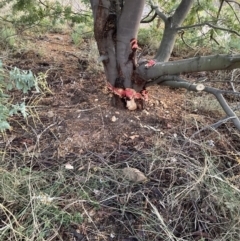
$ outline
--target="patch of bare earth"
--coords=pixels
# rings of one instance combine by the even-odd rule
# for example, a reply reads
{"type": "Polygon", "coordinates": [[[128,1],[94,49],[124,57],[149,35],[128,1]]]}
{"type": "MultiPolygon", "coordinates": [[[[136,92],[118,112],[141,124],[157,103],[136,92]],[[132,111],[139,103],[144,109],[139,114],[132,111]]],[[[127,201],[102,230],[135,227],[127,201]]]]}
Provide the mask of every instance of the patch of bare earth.
{"type": "MultiPolygon", "coordinates": [[[[222,223],[230,221],[227,214],[213,212],[212,206],[208,206],[210,201],[216,203],[215,197],[209,197],[204,185],[197,179],[209,164],[204,157],[205,155],[218,157],[218,169],[228,173],[228,168],[232,167],[228,174],[230,179],[240,174],[236,156],[240,148],[238,141],[239,136],[230,123],[225,131],[225,126],[220,129],[221,135],[212,130],[205,130],[192,141],[188,141],[193,134],[203,127],[216,121],[222,115],[218,114],[196,112],[188,105],[187,96],[192,96],[187,91],[172,89],[167,87],[155,86],[148,89],[150,99],[143,111],[130,111],[123,109],[117,109],[111,105],[111,96],[106,87],[106,82],[103,72],[94,73],[88,70],[94,68],[96,61],[89,55],[91,47],[87,41],[77,48],[72,43],[68,34],[47,34],[33,41],[36,48],[18,54],[9,64],[25,69],[30,69],[36,74],[40,72],[47,72],[48,76],[47,81],[52,93],[47,93],[43,96],[31,95],[27,101],[32,107],[34,115],[29,117],[27,122],[18,117],[12,118],[13,131],[6,136],[7,140],[11,142],[10,146],[12,153],[31,152],[31,148],[36,148],[37,142],[37,157],[30,160],[34,168],[43,170],[70,163],[74,166],[76,178],[74,181],[89,186],[89,192],[99,205],[97,209],[90,202],[84,206],[78,202],[69,206],[69,211],[81,212],[86,221],[81,224],[74,224],[67,230],[61,230],[60,234],[63,239],[53,239],[56,240],[90,240],[118,240],[125,241],[148,240],[189,240],[218,240],[222,223]],[[148,177],[148,182],[140,184],[124,184],[120,177],[115,177],[114,169],[118,170],[129,165],[142,171],[148,177]],[[185,192],[187,182],[196,183],[196,187],[192,186],[189,192],[185,192]],[[205,143],[204,149],[199,144],[199,140],[205,143]],[[207,140],[212,141],[215,145],[209,146],[207,140]],[[98,183],[95,189],[91,186],[94,182],[98,183]],[[177,202],[179,197],[183,198],[179,204],[177,202]]],[[[235,185],[237,181],[233,180],[235,185]]]]}
{"type": "Polygon", "coordinates": [[[14,64],[23,69],[30,69],[36,73],[40,71],[48,71],[48,83],[54,94],[42,98],[37,104],[42,106],[37,112],[43,120],[43,124],[47,124],[46,121],[53,125],[50,130],[55,133],[57,139],[52,139],[53,144],[57,150],[58,155],[63,157],[69,153],[73,152],[76,154],[90,150],[99,151],[118,148],[123,145],[130,146],[134,146],[144,142],[143,147],[147,147],[152,145],[152,134],[158,132],[162,134],[176,130],[181,123],[181,119],[184,114],[183,107],[184,91],[178,91],[163,87],[151,87],[149,90],[150,101],[146,104],[146,110],[132,112],[125,110],[119,110],[111,106],[111,94],[108,93],[106,86],[105,78],[102,72],[92,75],[87,70],[88,66],[96,64],[96,62],[91,63],[92,58],[88,54],[90,46],[85,43],[78,48],[73,45],[68,35],[63,35],[49,34],[38,39],[35,43],[36,49],[27,51],[20,56],[20,60],[16,60],[14,64]],[[134,141],[130,138],[135,135],[134,141]]]}

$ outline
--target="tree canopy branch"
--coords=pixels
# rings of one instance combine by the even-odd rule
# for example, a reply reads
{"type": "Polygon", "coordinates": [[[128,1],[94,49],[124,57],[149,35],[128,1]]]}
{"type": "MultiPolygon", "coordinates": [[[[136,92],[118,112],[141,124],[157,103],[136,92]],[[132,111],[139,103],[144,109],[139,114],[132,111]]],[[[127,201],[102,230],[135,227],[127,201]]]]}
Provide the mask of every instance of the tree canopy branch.
{"type": "MultiPolygon", "coordinates": [[[[233,6],[230,4],[231,3],[227,1],[227,3],[232,10],[234,14],[234,15],[240,24],[240,21],[234,9],[233,10],[233,6]]],[[[239,4],[239,6],[240,6],[240,5],[239,4]]]]}
{"type": "Polygon", "coordinates": [[[221,1],[218,11],[217,16],[217,20],[219,18],[220,14],[221,11],[223,6],[224,0],[221,0],[221,1]]]}
{"type": "Polygon", "coordinates": [[[206,23],[202,23],[193,25],[178,27],[175,29],[179,30],[190,29],[190,28],[201,27],[206,25],[212,28],[217,29],[228,32],[233,33],[239,36],[240,36],[240,35],[237,31],[221,27],[214,25],[208,22],[204,22],[206,23]]]}
{"type": "Polygon", "coordinates": [[[140,23],[149,23],[153,21],[158,15],[155,13],[151,18],[147,19],[145,19],[149,16],[146,16],[146,17],[142,19],[140,23]]]}
{"type": "Polygon", "coordinates": [[[168,19],[166,15],[161,11],[160,12],[159,6],[152,4],[154,3],[150,0],[151,8],[154,9],[156,14],[166,23],[167,19],[168,19]]]}
{"type": "Polygon", "coordinates": [[[240,3],[236,1],[232,0],[224,0],[225,2],[230,3],[231,2],[237,4],[239,7],[240,5],[240,3]]]}

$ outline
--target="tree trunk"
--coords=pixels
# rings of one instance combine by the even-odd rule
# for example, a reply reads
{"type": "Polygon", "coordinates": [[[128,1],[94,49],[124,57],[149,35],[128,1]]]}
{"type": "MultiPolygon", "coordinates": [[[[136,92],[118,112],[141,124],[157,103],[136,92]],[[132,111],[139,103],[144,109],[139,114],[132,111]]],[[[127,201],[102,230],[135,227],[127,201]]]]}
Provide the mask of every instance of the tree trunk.
{"type": "Polygon", "coordinates": [[[112,8],[110,0],[90,0],[94,19],[94,33],[100,56],[99,60],[103,62],[104,70],[106,75],[107,81],[113,85],[115,84],[115,81],[118,76],[117,65],[116,57],[115,44],[113,37],[114,33],[116,30],[116,15],[109,13],[112,8]]]}
{"type": "Polygon", "coordinates": [[[145,0],[129,0],[125,2],[119,17],[118,15],[119,9],[118,1],[100,0],[90,0],[94,18],[94,32],[100,56],[100,59],[103,63],[107,81],[113,86],[115,86],[117,80],[123,81],[122,85],[126,88],[132,88],[133,61],[129,57],[132,51],[130,43],[132,39],[136,38],[145,2],[145,0]]]}
{"type": "Polygon", "coordinates": [[[124,82],[123,84],[125,88],[132,88],[132,83],[133,63],[129,57],[132,51],[130,47],[130,41],[137,38],[137,35],[144,6],[146,0],[129,0],[125,2],[117,27],[117,60],[119,75],[123,80],[124,82]]]}

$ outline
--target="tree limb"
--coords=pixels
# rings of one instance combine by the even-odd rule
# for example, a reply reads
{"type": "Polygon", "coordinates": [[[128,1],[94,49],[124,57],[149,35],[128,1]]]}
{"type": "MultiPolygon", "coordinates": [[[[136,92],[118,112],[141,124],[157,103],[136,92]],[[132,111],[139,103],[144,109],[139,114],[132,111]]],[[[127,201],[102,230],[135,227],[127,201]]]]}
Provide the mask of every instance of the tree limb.
{"type": "Polygon", "coordinates": [[[160,10],[159,6],[152,4],[154,3],[150,0],[150,4],[152,9],[154,9],[156,14],[166,23],[167,19],[167,16],[160,10]]]}
{"type": "Polygon", "coordinates": [[[138,74],[143,78],[147,80],[156,78],[165,75],[175,75],[187,73],[204,71],[225,70],[229,70],[237,68],[240,68],[240,54],[232,55],[223,54],[221,55],[213,55],[197,57],[186,59],[176,61],[164,62],[157,62],[153,67],[149,68],[145,68],[144,64],[140,64],[140,65],[137,69],[138,74]]]}
{"type": "Polygon", "coordinates": [[[181,3],[180,3],[172,17],[173,25],[176,27],[180,26],[182,24],[190,10],[194,2],[194,0],[182,0],[181,3]]]}
{"type": "Polygon", "coordinates": [[[112,37],[114,30],[115,29],[109,29],[108,27],[109,12],[110,4],[108,0],[101,0],[103,1],[96,0],[92,0],[90,1],[94,19],[94,35],[97,43],[100,56],[103,60],[103,64],[108,82],[110,82],[113,86],[115,83],[115,81],[118,75],[116,65],[117,63],[115,53],[115,45],[114,41],[112,37]]]}
{"type": "Polygon", "coordinates": [[[218,11],[217,15],[217,19],[218,19],[223,6],[224,0],[221,0],[221,1],[218,11]]]}
{"type": "Polygon", "coordinates": [[[155,9],[151,8],[150,12],[142,19],[140,23],[148,23],[153,21],[157,16],[157,15],[155,12],[154,14],[150,19],[146,20],[154,10],[155,9]]]}
{"type": "Polygon", "coordinates": [[[131,48],[130,44],[131,40],[137,38],[137,34],[141,18],[145,3],[145,0],[132,0],[130,1],[125,1],[125,3],[120,17],[117,26],[117,44],[116,49],[118,69],[120,76],[124,79],[124,88],[132,88],[132,81],[131,81],[133,69],[133,63],[129,60],[129,56],[131,53],[131,48]]]}
{"type": "Polygon", "coordinates": [[[227,1],[227,3],[232,10],[235,16],[239,23],[240,23],[240,21],[236,13],[231,4],[227,1]]]}
{"type": "Polygon", "coordinates": [[[237,4],[239,7],[240,5],[240,3],[236,1],[232,0],[224,0],[225,2],[230,3],[231,2],[237,4]]]}
{"type": "Polygon", "coordinates": [[[212,24],[208,23],[205,25],[207,25],[215,29],[217,29],[228,32],[233,33],[239,36],[240,36],[240,35],[237,31],[225,28],[214,25],[212,24]]]}
{"type": "Polygon", "coordinates": [[[192,47],[187,43],[186,42],[183,37],[185,32],[182,30],[180,34],[182,40],[185,45],[189,48],[193,50],[196,50],[192,47]]]}
{"type": "Polygon", "coordinates": [[[190,143],[194,137],[201,132],[205,130],[211,129],[209,130],[215,130],[220,126],[223,124],[224,124],[230,120],[231,120],[236,117],[224,117],[226,118],[222,119],[211,125],[204,126],[204,127],[194,133],[183,143],[182,148],[183,149],[189,141],[190,143]]]}
{"type": "Polygon", "coordinates": [[[181,2],[172,16],[167,18],[168,19],[163,20],[165,23],[165,27],[161,43],[160,44],[159,48],[155,57],[158,61],[164,62],[168,61],[174,46],[178,31],[177,28],[181,26],[185,18],[189,12],[193,4],[194,0],[182,0],[181,2]]]}
{"type": "Polygon", "coordinates": [[[212,24],[208,22],[204,22],[206,23],[195,24],[195,25],[184,26],[176,28],[178,30],[191,29],[189,28],[201,27],[206,25],[212,28],[217,29],[228,32],[233,33],[239,36],[240,36],[240,35],[237,31],[225,28],[220,27],[212,24]]]}
{"type": "Polygon", "coordinates": [[[143,20],[147,18],[148,17],[143,18],[140,23],[149,23],[153,21],[157,16],[156,12],[150,19],[146,20],[143,20]]]}

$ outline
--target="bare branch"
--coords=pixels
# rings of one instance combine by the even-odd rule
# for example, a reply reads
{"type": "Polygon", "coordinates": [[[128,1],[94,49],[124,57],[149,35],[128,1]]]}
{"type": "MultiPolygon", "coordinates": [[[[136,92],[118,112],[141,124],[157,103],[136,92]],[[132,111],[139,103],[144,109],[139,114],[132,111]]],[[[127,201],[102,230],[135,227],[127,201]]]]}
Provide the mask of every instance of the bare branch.
{"type": "Polygon", "coordinates": [[[230,3],[231,2],[237,4],[239,7],[240,5],[240,3],[236,1],[232,0],[225,0],[225,2],[230,3]]]}
{"type": "Polygon", "coordinates": [[[218,41],[213,37],[213,34],[211,34],[210,37],[210,39],[214,41],[217,45],[220,45],[218,41]]]}
{"type": "Polygon", "coordinates": [[[150,14],[155,10],[152,8],[151,8],[150,12],[142,19],[140,23],[148,23],[152,21],[156,18],[157,14],[155,12],[154,15],[150,18],[149,18],[150,14]],[[149,19],[147,19],[148,17],[149,19]]]}
{"type": "Polygon", "coordinates": [[[165,27],[161,43],[160,44],[159,48],[155,57],[158,61],[164,62],[168,61],[174,46],[176,40],[178,29],[177,31],[177,27],[181,26],[185,18],[189,12],[193,4],[194,0],[182,0],[180,4],[178,6],[173,15],[164,20],[165,24],[165,27]]]}
{"type": "Polygon", "coordinates": [[[220,125],[224,124],[230,120],[231,120],[236,117],[225,117],[224,119],[220,120],[217,122],[211,125],[211,127],[215,129],[219,127],[220,125]]]}
{"type": "Polygon", "coordinates": [[[234,84],[235,83],[239,83],[235,81],[240,75],[240,74],[236,75],[236,77],[234,77],[235,72],[239,71],[237,70],[239,69],[234,69],[232,72],[230,83],[231,86],[234,92],[236,92],[236,90],[234,84]]]}
{"type": "Polygon", "coordinates": [[[180,35],[183,42],[186,46],[192,50],[196,50],[192,47],[187,43],[186,42],[183,37],[185,32],[183,31],[181,31],[180,35]]]}
{"type": "Polygon", "coordinates": [[[239,36],[240,36],[240,34],[236,31],[229,29],[220,27],[209,23],[207,23],[207,25],[215,29],[217,29],[228,32],[233,33],[239,36]]]}
{"type": "Polygon", "coordinates": [[[208,130],[208,129],[212,130],[216,132],[216,129],[223,124],[224,124],[228,121],[233,119],[234,118],[236,117],[225,117],[224,119],[220,120],[215,123],[214,124],[205,126],[191,135],[183,144],[182,149],[186,146],[186,144],[192,141],[192,140],[195,136],[203,131],[208,130]]]}
{"type": "Polygon", "coordinates": [[[149,23],[153,21],[157,16],[156,12],[152,17],[147,20],[144,20],[149,16],[146,16],[146,17],[142,19],[140,23],[149,23]]]}
{"type": "Polygon", "coordinates": [[[209,23],[201,23],[192,25],[177,27],[176,30],[181,30],[193,28],[200,27],[207,25],[209,23]]]}
{"type": "Polygon", "coordinates": [[[222,54],[220,55],[214,55],[194,57],[192,58],[166,62],[157,62],[153,67],[146,69],[143,63],[137,69],[138,74],[143,78],[147,80],[156,78],[160,76],[167,75],[174,75],[187,73],[203,71],[224,70],[231,70],[236,68],[240,68],[240,54],[232,55],[222,54]]]}
{"type": "Polygon", "coordinates": [[[217,17],[218,20],[220,13],[221,12],[224,1],[225,0],[221,0],[221,2],[218,10],[217,17]]]}
{"type": "Polygon", "coordinates": [[[178,30],[188,29],[197,27],[201,27],[206,25],[215,29],[217,29],[228,32],[233,33],[239,36],[240,36],[240,34],[236,31],[229,29],[220,27],[212,24],[208,22],[204,22],[206,23],[195,24],[195,25],[184,26],[176,28],[178,30]]]}
{"type": "Polygon", "coordinates": [[[166,23],[167,19],[168,19],[166,15],[159,9],[159,6],[152,4],[154,3],[150,0],[151,8],[154,9],[156,14],[166,23]]]}
{"type": "Polygon", "coordinates": [[[231,4],[227,1],[228,6],[229,5],[233,12],[235,16],[239,23],[240,23],[240,21],[236,13],[231,4]]]}

